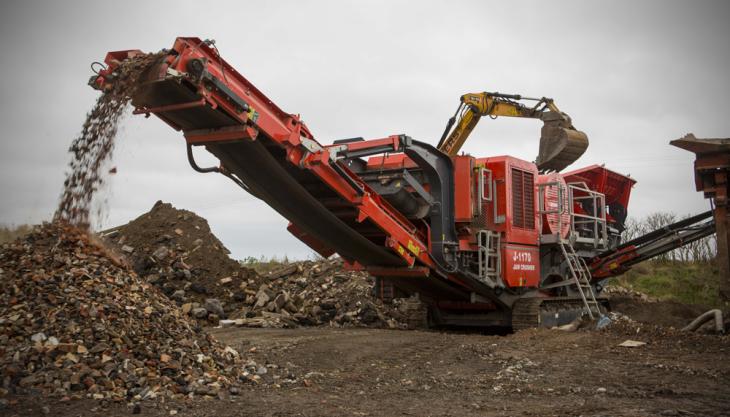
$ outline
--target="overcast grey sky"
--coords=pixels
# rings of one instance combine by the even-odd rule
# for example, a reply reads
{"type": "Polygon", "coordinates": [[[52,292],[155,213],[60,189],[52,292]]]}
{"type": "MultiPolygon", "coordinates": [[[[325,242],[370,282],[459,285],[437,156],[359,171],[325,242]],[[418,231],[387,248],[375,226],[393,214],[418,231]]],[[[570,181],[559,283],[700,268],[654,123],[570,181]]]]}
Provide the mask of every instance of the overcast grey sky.
{"type": "MultiPolygon", "coordinates": [[[[551,1],[490,2],[484,1],[362,1],[220,2],[178,1],[71,2],[2,1],[0,16],[0,54],[3,66],[0,165],[0,223],[36,223],[50,218],[57,204],[69,156],[66,151],[98,94],[86,85],[92,61],[102,60],[107,51],[129,49],[152,51],[171,47],[176,35],[215,39],[223,57],[287,112],[299,113],[322,144],[353,135],[374,138],[400,132],[435,144],[462,93],[486,91],[553,97],[560,108],[572,116],[575,126],[587,133],[592,145],[570,169],[599,162],[637,179],[629,209],[630,216],[642,216],[657,210],[686,214],[705,210],[709,204],[693,189],[692,155],[667,144],[691,131],[699,137],[730,137],[728,111],[730,52],[730,3],[721,1],[551,1]]],[[[285,231],[285,219],[220,176],[196,174],[187,164],[182,136],[158,120],[130,116],[118,139],[114,162],[119,170],[103,194],[108,203],[108,216],[99,222],[105,228],[137,217],[160,199],[204,216],[235,257],[285,255],[304,258],[312,252],[285,231]]],[[[511,154],[531,161],[537,154],[540,122],[502,118],[481,121],[464,150],[476,156],[511,154]]]]}

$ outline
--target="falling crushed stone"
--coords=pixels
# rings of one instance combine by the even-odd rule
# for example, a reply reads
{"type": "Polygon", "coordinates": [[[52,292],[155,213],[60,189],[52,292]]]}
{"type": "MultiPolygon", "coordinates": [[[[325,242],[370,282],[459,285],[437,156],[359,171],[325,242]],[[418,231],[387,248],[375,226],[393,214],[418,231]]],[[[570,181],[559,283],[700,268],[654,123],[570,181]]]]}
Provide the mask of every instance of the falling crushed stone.
{"type": "Polygon", "coordinates": [[[138,87],[141,76],[162,57],[162,53],[140,54],[122,61],[115,72],[115,82],[97,100],[93,108],[87,115],[80,134],[73,141],[69,149],[72,156],[59,205],[54,217],[82,228],[88,228],[90,224],[90,215],[92,199],[104,180],[104,165],[111,160],[115,139],[120,121],[128,104],[138,87]]]}

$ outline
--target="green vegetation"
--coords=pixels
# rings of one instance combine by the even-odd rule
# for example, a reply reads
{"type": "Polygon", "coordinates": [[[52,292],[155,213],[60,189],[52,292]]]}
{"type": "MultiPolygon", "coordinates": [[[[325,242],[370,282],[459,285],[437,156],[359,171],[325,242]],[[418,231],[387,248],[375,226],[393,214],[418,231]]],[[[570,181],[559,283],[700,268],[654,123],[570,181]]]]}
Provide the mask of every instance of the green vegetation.
{"type": "MultiPolygon", "coordinates": [[[[720,277],[716,262],[717,247],[715,235],[711,235],[661,255],[653,259],[634,266],[629,272],[611,281],[610,286],[618,286],[632,289],[662,300],[672,300],[687,304],[697,304],[715,307],[724,306],[718,294],[720,277]]],[[[628,218],[622,240],[627,241],[673,223],[689,216],[678,216],[674,213],[656,212],[641,218],[628,218]]]]}
{"type": "Polygon", "coordinates": [[[240,261],[241,265],[254,270],[260,274],[264,274],[277,269],[292,262],[285,255],[282,259],[276,256],[269,258],[262,256],[258,258],[249,256],[240,261]]]}
{"type": "Polygon", "coordinates": [[[4,225],[0,225],[0,244],[12,241],[28,233],[32,228],[32,226],[28,225],[10,226],[4,225]]]}
{"type": "Polygon", "coordinates": [[[239,261],[241,265],[252,269],[261,274],[276,270],[284,266],[286,266],[292,263],[306,260],[307,261],[321,262],[327,259],[313,252],[305,259],[290,259],[285,255],[282,257],[275,256],[267,258],[267,257],[263,255],[258,258],[249,256],[239,261]]]}
{"type": "Polygon", "coordinates": [[[639,264],[622,276],[612,280],[610,286],[619,286],[632,289],[663,300],[672,300],[688,304],[698,304],[713,307],[721,307],[723,303],[718,296],[719,280],[719,272],[715,262],[692,262],[653,260],[639,264]]]}

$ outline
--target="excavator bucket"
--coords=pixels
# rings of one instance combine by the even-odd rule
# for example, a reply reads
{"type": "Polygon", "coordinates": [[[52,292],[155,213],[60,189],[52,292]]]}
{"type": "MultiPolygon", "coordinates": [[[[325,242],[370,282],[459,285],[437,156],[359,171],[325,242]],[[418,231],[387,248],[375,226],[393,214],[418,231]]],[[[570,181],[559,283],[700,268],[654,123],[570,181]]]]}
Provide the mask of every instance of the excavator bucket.
{"type": "Polygon", "coordinates": [[[547,121],[541,131],[541,136],[538,156],[536,160],[536,164],[539,170],[543,172],[548,171],[560,171],[576,161],[586,150],[589,143],[587,135],[580,131],[559,125],[555,122],[547,121]]]}

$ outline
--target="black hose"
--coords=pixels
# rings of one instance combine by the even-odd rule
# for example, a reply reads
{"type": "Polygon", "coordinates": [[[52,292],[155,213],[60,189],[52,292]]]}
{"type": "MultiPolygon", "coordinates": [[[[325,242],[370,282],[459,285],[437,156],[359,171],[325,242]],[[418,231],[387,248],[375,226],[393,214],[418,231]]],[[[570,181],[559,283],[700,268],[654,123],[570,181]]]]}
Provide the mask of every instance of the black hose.
{"type": "Polygon", "coordinates": [[[192,149],[192,144],[188,143],[187,146],[187,155],[189,163],[194,170],[201,173],[207,173],[214,172],[221,173],[221,169],[218,167],[201,168],[195,161],[192,149]]]}
{"type": "Polygon", "coordinates": [[[196,171],[202,173],[209,173],[213,172],[222,174],[230,179],[240,187],[255,196],[256,195],[244,182],[228,171],[222,167],[215,167],[201,168],[195,161],[192,149],[192,144],[188,143],[187,146],[187,155],[190,166],[196,171]]]}
{"type": "Polygon", "coordinates": [[[459,114],[464,104],[461,102],[456,111],[454,115],[448,121],[444,131],[437,145],[437,147],[439,150],[446,139],[449,132],[453,126],[456,120],[457,115],[459,114]]]}

